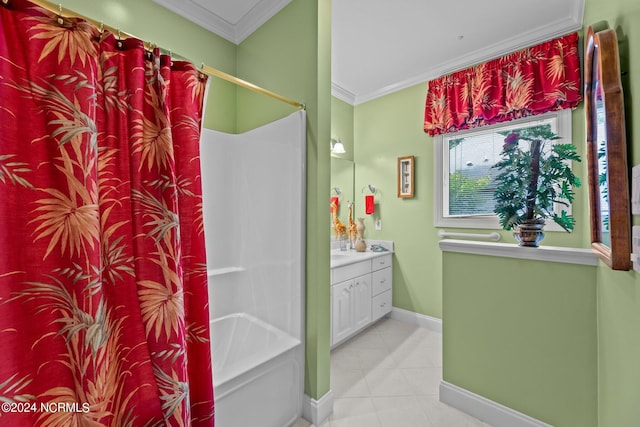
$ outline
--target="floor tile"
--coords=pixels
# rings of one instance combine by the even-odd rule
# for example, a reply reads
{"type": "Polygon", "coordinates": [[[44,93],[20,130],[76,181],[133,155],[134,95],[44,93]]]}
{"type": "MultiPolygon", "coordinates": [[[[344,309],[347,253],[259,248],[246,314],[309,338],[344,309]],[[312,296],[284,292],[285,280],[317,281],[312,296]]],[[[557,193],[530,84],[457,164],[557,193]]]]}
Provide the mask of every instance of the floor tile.
{"type": "Polygon", "coordinates": [[[334,411],[330,418],[330,427],[340,426],[351,427],[380,427],[379,420],[372,402],[371,398],[367,397],[365,398],[343,398],[334,400],[334,411]]]}
{"type": "Polygon", "coordinates": [[[340,347],[331,352],[331,369],[354,369],[361,370],[360,360],[358,356],[358,350],[346,347],[340,347]]]}
{"type": "Polygon", "coordinates": [[[300,418],[294,423],[292,427],[312,427],[313,425],[309,422],[306,420],[302,418],[300,418]]]}
{"type": "MultiPolygon", "coordinates": [[[[442,337],[440,333],[389,318],[385,318],[332,351],[331,356],[331,388],[334,398],[334,412],[320,427],[492,427],[439,401],[439,387],[442,380],[442,337]]],[[[293,427],[317,427],[300,419],[293,427]]]]}
{"type": "Polygon", "coordinates": [[[347,342],[341,345],[353,349],[387,349],[387,347],[381,336],[376,329],[369,328],[358,335],[352,338],[347,342]]]}
{"type": "Polygon", "coordinates": [[[416,368],[437,367],[441,367],[441,358],[437,357],[436,353],[436,349],[433,349],[420,344],[418,344],[402,349],[393,350],[392,354],[393,358],[397,361],[397,368],[416,368]]]}
{"type": "Polygon", "coordinates": [[[422,396],[417,398],[420,405],[425,414],[430,421],[433,427],[488,427],[488,425],[463,412],[458,410],[439,401],[438,396],[422,396]]]}
{"type": "Polygon", "coordinates": [[[365,377],[371,396],[407,396],[413,394],[413,389],[403,373],[401,369],[391,369],[375,368],[365,373],[365,377]]]}
{"type": "Polygon", "coordinates": [[[426,395],[430,395],[439,396],[439,387],[442,380],[442,373],[441,368],[414,368],[412,369],[402,369],[401,372],[403,373],[413,395],[419,396],[426,395]]]}
{"type": "Polygon", "coordinates": [[[330,379],[331,383],[331,388],[334,398],[351,397],[367,397],[370,395],[370,391],[365,380],[365,372],[360,370],[348,369],[341,369],[337,368],[332,370],[330,379]]]}
{"type": "Polygon", "coordinates": [[[367,371],[379,368],[386,369],[392,369],[398,367],[398,363],[390,352],[386,349],[356,349],[355,352],[358,358],[360,369],[367,371]]]}
{"type": "Polygon", "coordinates": [[[425,415],[415,397],[411,396],[401,397],[374,397],[372,400],[380,421],[381,427],[430,427],[431,423],[425,415]]]}

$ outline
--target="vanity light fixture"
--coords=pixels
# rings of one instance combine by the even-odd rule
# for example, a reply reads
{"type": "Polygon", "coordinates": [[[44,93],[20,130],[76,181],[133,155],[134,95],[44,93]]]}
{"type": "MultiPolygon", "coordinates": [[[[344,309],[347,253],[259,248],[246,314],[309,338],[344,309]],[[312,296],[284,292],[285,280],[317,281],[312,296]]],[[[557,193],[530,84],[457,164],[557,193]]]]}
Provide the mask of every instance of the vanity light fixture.
{"type": "Polygon", "coordinates": [[[330,141],[330,151],[335,154],[342,154],[346,152],[344,146],[340,140],[338,139],[332,138],[330,141]]]}

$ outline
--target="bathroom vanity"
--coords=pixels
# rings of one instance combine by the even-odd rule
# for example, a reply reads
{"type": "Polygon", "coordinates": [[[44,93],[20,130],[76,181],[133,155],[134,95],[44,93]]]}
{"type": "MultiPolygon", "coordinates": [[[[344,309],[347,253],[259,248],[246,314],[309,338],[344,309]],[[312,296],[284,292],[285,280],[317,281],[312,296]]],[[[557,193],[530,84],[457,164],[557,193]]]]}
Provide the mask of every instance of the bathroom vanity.
{"type": "Polygon", "coordinates": [[[375,242],[389,250],[382,252],[373,252],[369,245],[366,252],[332,250],[331,255],[331,348],[337,346],[390,312],[392,308],[392,260],[393,246],[392,242],[375,242]]]}

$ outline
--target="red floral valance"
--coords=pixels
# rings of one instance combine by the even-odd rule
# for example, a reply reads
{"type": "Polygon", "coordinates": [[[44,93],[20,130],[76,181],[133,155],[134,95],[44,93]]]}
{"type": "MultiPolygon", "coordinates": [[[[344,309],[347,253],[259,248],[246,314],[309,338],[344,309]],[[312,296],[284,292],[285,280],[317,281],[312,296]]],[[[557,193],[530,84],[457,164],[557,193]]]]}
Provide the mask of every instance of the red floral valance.
{"type": "Polygon", "coordinates": [[[544,113],[550,111],[576,107],[581,99],[580,80],[581,75],[578,51],[578,34],[573,33],[487,62],[479,65],[438,78],[429,82],[426,100],[424,130],[431,136],[510,120],[521,117],[544,113]]]}

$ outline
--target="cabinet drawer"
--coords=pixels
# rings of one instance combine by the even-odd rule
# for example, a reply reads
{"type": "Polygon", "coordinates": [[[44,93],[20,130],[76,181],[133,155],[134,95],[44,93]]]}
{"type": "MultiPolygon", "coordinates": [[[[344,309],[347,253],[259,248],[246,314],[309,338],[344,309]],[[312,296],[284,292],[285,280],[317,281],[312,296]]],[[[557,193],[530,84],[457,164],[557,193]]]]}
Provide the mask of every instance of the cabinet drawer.
{"type": "Polygon", "coordinates": [[[340,267],[333,269],[332,280],[332,284],[339,283],[360,276],[370,273],[371,269],[371,260],[368,260],[340,267]]]}
{"type": "Polygon", "coordinates": [[[391,289],[392,285],[392,267],[388,267],[383,269],[372,272],[372,293],[374,296],[380,293],[391,289]]]}
{"type": "Polygon", "coordinates": [[[377,257],[371,260],[372,264],[372,271],[374,271],[388,267],[391,267],[392,263],[392,256],[393,255],[390,254],[378,257],[377,257]]]}
{"type": "Polygon", "coordinates": [[[392,291],[388,290],[378,295],[373,297],[372,302],[372,322],[382,317],[391,311],[392,307],[392,291]]]}

